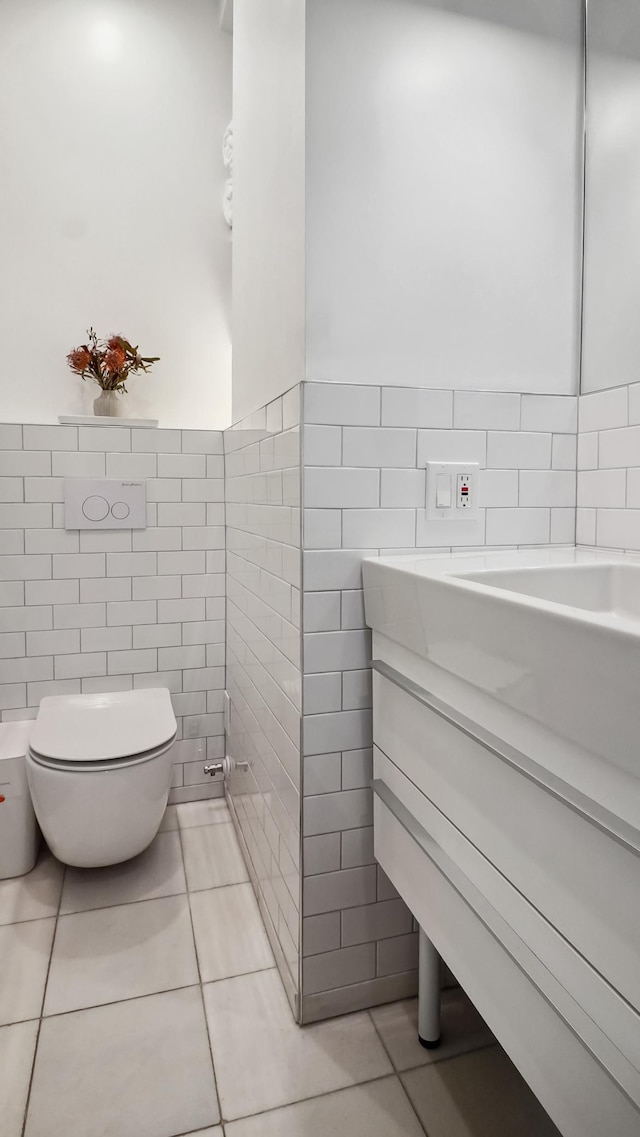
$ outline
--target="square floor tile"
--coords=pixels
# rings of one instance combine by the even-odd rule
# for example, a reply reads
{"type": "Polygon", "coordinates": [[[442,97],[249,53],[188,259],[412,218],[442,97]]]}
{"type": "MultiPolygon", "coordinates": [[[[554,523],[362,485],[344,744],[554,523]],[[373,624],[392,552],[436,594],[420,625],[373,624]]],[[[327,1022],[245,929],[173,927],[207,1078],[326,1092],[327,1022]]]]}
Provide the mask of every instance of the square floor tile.
{"type": "Polygon", "coordinates": [[[272,969],[207,985],[204,989],[207,1015],[223,1116],[232,1120],[389,1074],[393,1071],[368,1014],[358,1014],[302,1028],[295,1024],[277,971],[272,969]]]}
{"type": "Polygon", "coordinates": [[[159,830],[161,832],[176,830],[179,828],[177,809],[176,805],[168,805],[162,820],[159,830]]]}
{"type": "Polygon", "coordinates": [[[331,1134],[347,1134],[351,1137],[424,1137],[423,1130],[403,1089],[396,1077],[391,1077],[340,1091],[231,1123],[226,1126],[227,1137],[326,1137],[331,1134]]]}
{"type": "Polygon", "coordinates": [[[561,1137],[557,1129],[502,1049],[496,1046],[402,1074],[402,1081],[429,1137],[561,1137]]]}
{"type": "Polygon", "coordinates": [[[199,981],[187,895],[170,897],[67,915],[59,918],[43,1014],[51,1015],[195,984],[199,981]]]}
{"type": "Polygon", "coordinates": [[[1,1130],[4,1137],[21,1137],[24,1120],[24,1115],[38,1030],[38,1023],[33,1021],[0,1028],[0,1116],[2,1120],[1,1130]]]}
{"type": "Polygon", "coordinates": [[[183,893],[186,889],[179,832],[165,832],[159,834],[145,851],[137,857],[123,863],[99,869],[86,869],[68,868],[65,877],[60,910],[63,914],[183,893]]]}
{"type": "Polygon", "coordinates": [[[199,827],[205,825],[231,822],[231,816],[225,798],[217,798],[180,804],[176,806],[180,827],[185,828],[199,827]]]}
{"type": "Polygon", "coordinates": [[[200,989],[191,988],[44,1019],[41,1029],[25,1132],[25,1137],[169,1137],[216,1124],[219,1116],[200,989]]]}
{"type": "Polygon", "coordinates": [[[55,918],[21,923],[0,927],[0,1025],[36,1018],[40,1016],[55,926],[55,918]]]}
{"type": "Polygon", "coordinates": [[[251,884],[240,884],[191,893],[190,900],[193,924],[202,982],[223,979],[272,967],[275,963],[251,884]]]}
{"type": "Polygon", "coordinates": [[[198,890],[245,882],[249,879],[239,844],[232,823],[183,829],[181,834],[183,846],[184,860],[189,890],[198,890]]]}
{"type": "Polygon", "coordinates": [[[416,999],[388,1004],[370,1012],[396,1070],[402,1071],[421,1065],[425,1065],[495,1043],[495,1038],[471,1002],[461,988],[453,988],[442,992],[441,1003],[441,1042],[439,1048],[428,1050],[421,1046],[417,1038],[418,1020],[418,1005],[416,999]]]}
{"type": "Polygon", "coordinates": [[[38,919],[56,915],[61,893],[63,874],[63,866],[44,847],[35,868],[26,875],[0,881],[0,926],[20,921],[38,919]]]}

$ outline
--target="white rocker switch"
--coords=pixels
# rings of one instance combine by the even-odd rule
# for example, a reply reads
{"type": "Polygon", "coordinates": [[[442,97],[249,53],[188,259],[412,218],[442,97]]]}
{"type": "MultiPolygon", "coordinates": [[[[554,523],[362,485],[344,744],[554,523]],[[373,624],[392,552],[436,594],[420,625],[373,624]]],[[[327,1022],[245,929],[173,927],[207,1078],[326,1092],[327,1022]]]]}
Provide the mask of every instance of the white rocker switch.
{"type": "Polygon", "coordinates": [[[439,509],[450,509],[452,505],[451,477],[448,475],[438,474],[436,482],[436,507],[439,509]]]}

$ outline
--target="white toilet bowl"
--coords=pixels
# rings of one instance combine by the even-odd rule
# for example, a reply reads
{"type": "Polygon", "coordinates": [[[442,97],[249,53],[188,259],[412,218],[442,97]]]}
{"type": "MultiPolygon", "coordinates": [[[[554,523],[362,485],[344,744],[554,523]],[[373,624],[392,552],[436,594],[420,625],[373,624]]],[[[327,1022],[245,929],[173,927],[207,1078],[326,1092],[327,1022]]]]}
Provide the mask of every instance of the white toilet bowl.
{"type": "Polygon", "coordinates": [[[177,727],[168,689],[161,688],[135,691],[43,698],[33,730],[26,760],[28,780],[34,809],[47,844],[61,862],[78,867],[98,867],[125,861],[145,850],[156,835],[166,807],[172,776],[172,753],[177,727]]]}

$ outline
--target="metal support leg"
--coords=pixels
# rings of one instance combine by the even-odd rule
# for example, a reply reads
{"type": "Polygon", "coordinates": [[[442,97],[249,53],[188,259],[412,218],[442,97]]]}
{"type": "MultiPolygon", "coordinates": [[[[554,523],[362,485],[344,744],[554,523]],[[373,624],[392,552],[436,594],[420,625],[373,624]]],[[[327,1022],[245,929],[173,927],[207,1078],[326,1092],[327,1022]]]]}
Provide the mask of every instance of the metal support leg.
{"type": "Polygon", "coordinates": [[[418,1035],[420,1044],[426,1048],[436,1048],[440,1041],[440,957],[433,944],[421,928],[419,938],[419,986],[418,1009],[418,1035]]]}

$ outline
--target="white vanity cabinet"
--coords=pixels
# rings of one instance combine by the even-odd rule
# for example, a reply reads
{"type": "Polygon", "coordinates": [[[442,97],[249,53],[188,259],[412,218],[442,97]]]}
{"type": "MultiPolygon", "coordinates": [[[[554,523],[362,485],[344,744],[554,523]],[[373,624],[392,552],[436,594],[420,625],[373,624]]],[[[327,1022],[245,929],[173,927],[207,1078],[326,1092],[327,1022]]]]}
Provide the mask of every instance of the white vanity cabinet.
{"type": "Polygon", "coordinates": [[[507,705],[509,700],[484,692],[431,660],[447,654],[441,636],[430,652],[428,603],[416,616],[426,649],[421,655],[404,644],[417,642],[416,629],[387,618],[396,600],[380,601],[388,584],[373,560],[365,563],[366,615],[374,630],[374,841],[378,861],[565,1137],[638,1137],[640,1125],[640,834],[631,822],[587,795],[580,780],[565,776],[580,757],[575,747],[507,705]]]}

